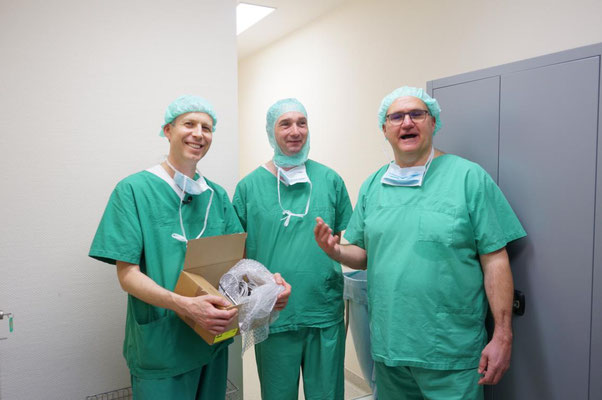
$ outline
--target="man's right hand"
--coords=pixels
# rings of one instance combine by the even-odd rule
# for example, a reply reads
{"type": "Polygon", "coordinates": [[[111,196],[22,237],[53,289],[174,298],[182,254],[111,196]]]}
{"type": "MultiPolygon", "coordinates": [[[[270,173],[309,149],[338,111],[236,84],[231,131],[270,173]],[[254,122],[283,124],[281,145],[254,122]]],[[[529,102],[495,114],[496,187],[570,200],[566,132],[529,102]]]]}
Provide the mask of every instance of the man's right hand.
{"type": "Polygon", "coordinates": [[[218,296],[209,295],[194,297],[184,297],[183,313],[192,319],[204,329],[215,335],[223,333],[225,329],[232,321],[239,311],[235,308],[228,310],[219,309],[218,307],[228,307],[233,305],[225,299],[218,296]]]}
{"type": "Polygon", "coordinates": [[[316,225],[314,229],[314,233],[315,239],[319,247],[331,258],[337,261],[340,261],[340,244],[339,246],[340,239],[338,235],[333,235],[332,229],[326,224],[322,218],[318,217],[316,219],[316,225]]]}

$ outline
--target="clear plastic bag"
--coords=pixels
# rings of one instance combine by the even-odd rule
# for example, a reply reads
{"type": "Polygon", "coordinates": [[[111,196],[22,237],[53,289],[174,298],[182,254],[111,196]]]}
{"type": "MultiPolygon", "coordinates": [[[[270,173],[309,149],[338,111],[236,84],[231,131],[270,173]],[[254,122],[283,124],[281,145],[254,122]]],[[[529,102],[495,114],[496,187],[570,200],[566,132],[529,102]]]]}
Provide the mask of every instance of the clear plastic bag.
{"type": "Polygon", "coordinates": [[[272,310],[276,302],[278,294],[285,289],[276,283],[271,272],[267,268],[257,261],[248,259],[242,259],[221,277],[219,284],[219,291],[234,304],[240,305],[238,319],[242,337],[243,354],[250,347],[265,340],[269,334],[269,325],[277,319],[279,313],[272,310]]]}

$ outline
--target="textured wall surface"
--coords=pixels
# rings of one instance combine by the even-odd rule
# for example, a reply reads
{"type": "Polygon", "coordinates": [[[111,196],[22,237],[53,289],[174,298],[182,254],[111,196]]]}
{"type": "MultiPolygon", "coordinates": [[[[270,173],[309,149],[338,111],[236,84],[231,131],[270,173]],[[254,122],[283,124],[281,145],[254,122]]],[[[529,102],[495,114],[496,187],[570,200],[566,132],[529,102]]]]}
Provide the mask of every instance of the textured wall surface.
{"type": "Polygon", "coordinates": [[[0,321],[0,356],[0,396],[2,400],[43,398],[48,399],[82,399],[90,395],[129,386],[129,374],[121,353],[124,331],[126,296],[117,282],[115,268],[86,257],[88,249],[111,191],[119,179],[160,162],[168,150],[167,140],[158,136],[166,105],[182,93],[200,94],[213,102],[219,117],[211,151],[199,165],[204,174],[226,187],[231,194],[238,177],[237,72],[234,0],[180,0],[172,2],[121,1],[115,0],[93,1],[58,0],[50,2],[27,0],[0,2],[0,139],[2,188],[0,214],[0,309],[14,313],[14,332],[9,333],[7,321],[0,321]]]}

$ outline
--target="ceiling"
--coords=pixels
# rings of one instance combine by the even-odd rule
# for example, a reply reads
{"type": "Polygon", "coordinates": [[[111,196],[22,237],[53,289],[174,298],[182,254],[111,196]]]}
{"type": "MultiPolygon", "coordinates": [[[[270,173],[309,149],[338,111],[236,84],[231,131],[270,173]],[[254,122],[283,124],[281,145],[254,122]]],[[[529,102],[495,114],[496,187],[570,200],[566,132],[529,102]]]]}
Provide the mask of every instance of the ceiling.
{"type": "Polygon", "coordinates": [[[252,4],[273,7],[277,9],[262,20],[239,35],[237,39],[239,61],[284,36],[316,19],[324,14],[350,0],[242,0],[241,2],[252,4]]]}

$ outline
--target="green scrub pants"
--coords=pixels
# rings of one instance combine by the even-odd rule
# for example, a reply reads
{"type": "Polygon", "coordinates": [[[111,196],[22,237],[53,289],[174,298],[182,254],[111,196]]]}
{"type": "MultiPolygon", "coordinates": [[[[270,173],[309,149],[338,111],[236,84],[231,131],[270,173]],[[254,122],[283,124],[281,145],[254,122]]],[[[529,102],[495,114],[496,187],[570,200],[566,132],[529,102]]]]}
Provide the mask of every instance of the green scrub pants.
{"type": "Polygon", "coordinates": [[[310,327],[297,330],[272,334],[264,341],[255,346],[256,359],[261,387],[262,400],[294,400],[298,398],[300,368],[302,371],[305,400],[344,400],[344,373],[345,333],[344,322],[325,328],[314,328],[310,327]]]}
{"type": "Polygon", "coordinates": [[[207,364],[202,367],[177,376],[161,379],[143,379],[135,376],[131,376],[133,399],[140,400],[224,400],[226,395],[227,370],[228,366],[228,347],[226,346],[215,354],[214,358],[207,364]]]}
{"type": "Polygon", "coordinates": [[[484,400],[483,387],[477,383],[480,378],[477,368],[462,370],[437,370],[403,366],[395,367],[390,367],[380,362],[375,362],[378,400],[421,400],[425,399],[432,400],[484,400]]]}

